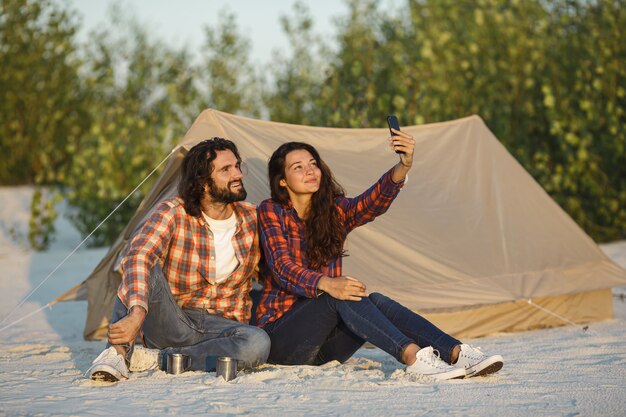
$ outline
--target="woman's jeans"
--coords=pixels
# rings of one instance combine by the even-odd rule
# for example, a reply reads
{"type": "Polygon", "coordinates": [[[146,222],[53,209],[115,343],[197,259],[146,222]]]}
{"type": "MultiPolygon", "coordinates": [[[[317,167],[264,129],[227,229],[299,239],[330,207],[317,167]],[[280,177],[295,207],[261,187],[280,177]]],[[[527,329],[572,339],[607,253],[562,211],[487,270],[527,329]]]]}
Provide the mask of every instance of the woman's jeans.
{"type": "Polygon", "coordinates": [[[334,360],[344,362],[349,358],[367,341],[380,348],[402,362],[402,352],[407,345],[414,343],[421,347],[431,346],[440,352],[441,358],[449,364],[452,349],[461,342],[445,333],[427,320],[391,299],[379,293],[372,293],[369,297],[365,297],[358,301],[345,301],[336,299],[327,294],[315,299],[306,299],[296,302],[286,314],[274,322],[267,324],[264,328],[271,338],[270,363],[290,365],[319,365],[334,360]]]}
{"type": "MultiPolygon", "coordinates": [[[[142,327],[145,347],[162,350],[162,357],[169,353],[181,353],[191,357],[191,370],[215,371],[217,357],[228,356],[239,360],[239,369],[257,367],[266,362],[270,347],[270,341],[266,333],[261,329],[200,310],[181,309],[176,303],[161,268],[157,266],[150,271],[148,312],[142,327]]],[[[113,324],[128,315],[128,310],[117,296],[112,316],[113,324]]],[[[131,345],[127,355],[127,362],[133,353],[131,345]]]]}

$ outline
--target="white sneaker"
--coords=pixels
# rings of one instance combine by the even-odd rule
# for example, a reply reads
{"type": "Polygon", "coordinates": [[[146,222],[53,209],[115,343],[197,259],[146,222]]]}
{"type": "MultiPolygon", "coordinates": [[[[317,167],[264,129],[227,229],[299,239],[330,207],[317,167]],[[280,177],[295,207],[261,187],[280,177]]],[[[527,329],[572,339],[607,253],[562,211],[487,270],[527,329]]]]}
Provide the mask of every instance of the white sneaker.
{"type": "Polygon", "coordinates": [[[498,355],[489,356],[484,353],[478,348],[463,343],[460,347],[460,352],[457,361],[454,366],[456,367],[465,369],[467,376],[471,377],[485,375],[497,372],[503,367],[503,360],[502,356],[498,355]]]}
{"type": "Polygon", "coordinates": [[[87,370],[86,374],[90,379],[98,381],[116,382],[122,379],[128,379],[128,374],[129,372],[123,355],[117,353],[113,345],[103,351],[92,363],[92,366],[87,370]]]}
{"type": "Polygon", "coordinates": [[[135,345],[130,361],[129,370],[132,372],[140,372],[158,368],[159,366],[159,360],[160,350],[156,349],[149,349],[142,346],[135,345]]]}
{"type": "Polygon", "coordinates": [[[465,369],[449,365],[439,358],[438,351],[436,355],[433,348],[431,346],[420,349],[416,354],[416,361],[411,365],[406,368],[406,372],[425,376],[439,380],[446,380],[451,379],[464,378],[466,374],[465,369]]]}

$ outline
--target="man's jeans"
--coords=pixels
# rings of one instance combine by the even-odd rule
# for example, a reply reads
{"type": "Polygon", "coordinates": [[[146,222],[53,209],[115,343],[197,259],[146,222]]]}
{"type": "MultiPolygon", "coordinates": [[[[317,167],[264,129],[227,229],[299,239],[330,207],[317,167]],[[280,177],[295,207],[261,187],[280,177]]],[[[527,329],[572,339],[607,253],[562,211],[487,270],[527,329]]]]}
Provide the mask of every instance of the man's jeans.
{"type": "Polygon", "coordinates": [[[441,358],[449,364],[452,349],[461,342],[445,333],[427,320],[391,299],[381,294],[373,293],[368,297],[364,297],[359,301],[342,301],[325,294],[316,299],[307,299],[299,301],[282,317],[264,327],[271,339],[270,363],[290,365],[319,365],[334,360],[344,362],[349,358],[367,341],[387,352],[401,362],[403,349],[410,343],[415,343],[421,347],[431,346],[440,352],[441,358]]]}
{"type": "MultiPolygon", "coordinates": [[[[191,357],[191,370],[215,371],[217,357],[227,356],[239,359],[239,369],[256,367],[266,362],[270,348],[270,340],[266,333],[261,329],[200,310],[181,309],[174,300],[161,268],[157,266],[152,269],[149,279],[149,290],[148,313],[142,327],[146,348],[161,349],[162,358],[169,353],[181,353],[191,357]]],[[[117,296],[112,317],[112,324],[129,314],[127,308],[117,296]]],[[[132,345],[127,354],[128,361],[132,354],[132,345]]]]}

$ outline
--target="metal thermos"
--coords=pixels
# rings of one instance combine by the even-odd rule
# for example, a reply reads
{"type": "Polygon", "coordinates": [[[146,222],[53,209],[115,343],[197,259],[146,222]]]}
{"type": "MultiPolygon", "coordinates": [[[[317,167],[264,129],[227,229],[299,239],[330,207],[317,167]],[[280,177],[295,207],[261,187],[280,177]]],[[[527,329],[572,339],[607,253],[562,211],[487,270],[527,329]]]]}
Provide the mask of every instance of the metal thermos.
{"type": "Polygon", "coordinates": [[[229,357],[219,357],[217,361],[216,370],[216,377],[223,377],[224,381],[229,381],[236,378],[237,370],[237,360],[233,358],[229,357]]]}
{"type": "Polygon", "coordinates": [[[185,355],[177,353],[171,353],[167,355],[166,372],[172,374],[178,374],[182,373],[186,371],[190,368],[191,361],[189,357],[185,355]]]}

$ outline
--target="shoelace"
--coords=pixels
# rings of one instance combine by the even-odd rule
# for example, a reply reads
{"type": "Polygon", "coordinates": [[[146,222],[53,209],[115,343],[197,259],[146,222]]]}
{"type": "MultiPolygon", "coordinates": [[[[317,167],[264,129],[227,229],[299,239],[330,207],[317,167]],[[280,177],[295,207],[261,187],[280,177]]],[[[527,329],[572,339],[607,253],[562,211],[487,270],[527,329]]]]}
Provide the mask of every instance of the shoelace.
{"type": "Polygon", "coordinates": [[[463,350],[462,352],[465,357],[471,360],[481,361],[486,355],[482,351],[480,347],[475,347],[470,345],[466,345],[471,349],[463,350]]]}
{"type": "Polygon", "coordinates": [[[434,349],[433,348],[432,352],[427,358],[421,357],[420,358],[430,366],[431,366],[438,369],[442,369],[446,367],[444,362],[441,360],[439,351],[434,349]]]}

